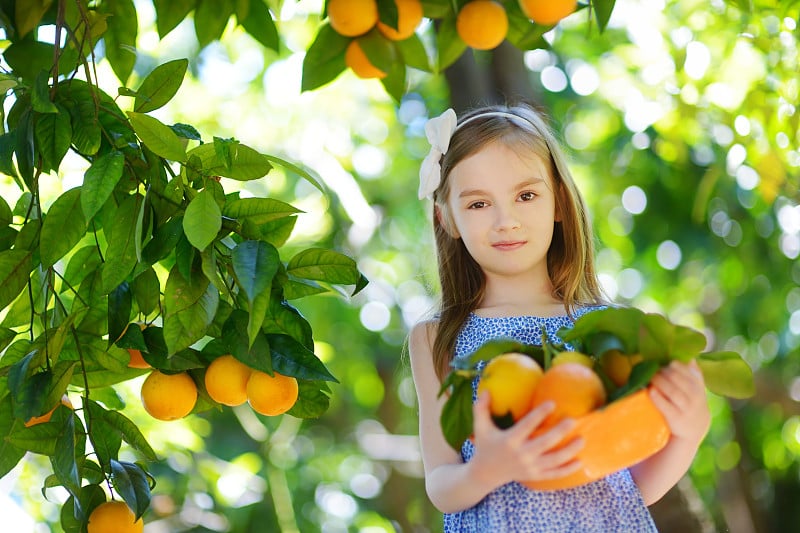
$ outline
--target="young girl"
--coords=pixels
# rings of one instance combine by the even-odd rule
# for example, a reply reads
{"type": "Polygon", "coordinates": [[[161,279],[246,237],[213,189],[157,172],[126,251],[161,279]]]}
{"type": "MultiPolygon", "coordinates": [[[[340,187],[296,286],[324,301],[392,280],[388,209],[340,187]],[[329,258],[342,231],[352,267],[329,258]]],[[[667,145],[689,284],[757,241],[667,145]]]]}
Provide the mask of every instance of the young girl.
{"type": "Polygon", "coordinates": [[[553,408],[552,402],[537,407],[506,431],[496,427],[490,418],[488,393],[474,403],[474,436],[457,452],[445,442],[439,420],[444,398],[437,395],[452,358],[467,355],[487,340],[502,335],[527,343],[539,343],[543,329],[553,339],[558,329],[603,303],[593,264],[592,232],[586,209],[554,137],[539,114],[527,106],[482,108],[467,114],[458,122],[452,109],[425,125],[432,147],[421,168],[419,198],[431,198],[441,286],[441,306],[434,319],[416,324],[410,333],[409,348],[413,376],[419,400],[420,436],[428,496],[444,516],[444,532],[631,532],[656,531],[646,506],[655,502],[685,474],[710,424],[703,379],[696,364],[671,363],[653,378],[651,397],[671,428],[671,439],[662,451],[634,467],[577,488],[554,491],[532,491],[517,481],[549,479],[566,475],[581,467],[575,456],[584,444],[578,438],[560,449],[556,446],[575,423],[567,419],[534,439],[529,437],[553,408]]]}

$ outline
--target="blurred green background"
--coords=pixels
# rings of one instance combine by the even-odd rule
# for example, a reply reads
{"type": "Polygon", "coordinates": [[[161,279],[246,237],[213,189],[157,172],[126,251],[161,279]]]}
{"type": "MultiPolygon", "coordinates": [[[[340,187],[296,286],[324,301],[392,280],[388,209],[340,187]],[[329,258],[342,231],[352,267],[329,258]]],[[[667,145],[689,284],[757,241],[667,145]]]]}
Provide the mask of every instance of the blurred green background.
{"type": "MultiPolygon", "coordinates": [[[[598,245],[597,265],[604,287],[613,300],[669,315],[672,320],[705,331],[711,347],[740,352],[756,372],[757,394],[752,400],[730,401],[710,395],[714,423],[682,488],[700,498],[702,531],[778,532],[800,527],[800,267],[800,109],[798,2],[618,1],[608,28],[602,34],[581,14],[572,15],[546,36],[550,48],[524,52],[514,74],[522,78],[535,102],[545,107],[567,150],[573,172],[591,208],[598,245]]],[[[166,424],[149,420],[137,401],[138,380],[121,389],[129,413],[164,460],[150,467],[158,479],[145,531],[152,533],[185,531],[418,532],[441,530],[441,516],[426,499],[416,435],[416,399],[404,347],[408,327],[432,309],[437,291],[429,205],[416,199],[418,165],[428,150],[423,123],[465,94],[454,94],[446,76],[410,70],[403,100],[394,101],[376,80],[359,80],[349,71],[316,91],[300,92],[303,55],[319,27],[322,1],[271,3],[282,41],[280,53],[266,49],[230,21],[221,40],[199,48],[190,18],[159,40],[151,1],[138,0],[137,79],[169,59],[189,56],[191,74],[171,104],[154,114],[164,122],[190,122],[201,131],[234,138],[263,152],[282,156],[312,169],[327,187],[327,195],[277,169],[264,179],[242,184],[242,193],[281,199],[304,210],[288,248],[321,244],[355,257],[371,284],[354,298],[323,296],[297,302],[313,327],[318,353],[341,383],[333,386],[332,408],[319,420],[257,418],[247,407],[213,412],[166,424]]],[[[59,504],[66,497],[54,488],[42,496],[42,460],[32,455],[0,482],[0,513],[21,531],[58,531],[59,504]]],[[[83,176],[79,161],[65,161],[60,175],[46,177],[54,196],[83,176]]],[[[118,83],[106,61],[98,62],[98,74],[106,91],[115,95],[118,83]]],[[[11,206],[21,192],[8,177],[0,176],[3,197],[11,206]]],[[[474,65],[488,73],[494,56],[479,52],[474,65]]]]}

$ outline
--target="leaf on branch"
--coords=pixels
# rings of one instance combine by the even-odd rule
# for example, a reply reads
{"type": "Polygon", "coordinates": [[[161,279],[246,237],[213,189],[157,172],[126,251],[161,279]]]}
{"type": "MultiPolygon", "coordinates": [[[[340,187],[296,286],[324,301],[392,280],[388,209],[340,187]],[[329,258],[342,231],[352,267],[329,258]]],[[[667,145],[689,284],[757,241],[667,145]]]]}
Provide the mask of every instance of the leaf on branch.
{"type": "Polygon", "coordinates": [[[122,461],[117,461],[112,459],[110,463],[112,478],[112,483],[116,491],[130,508],[134,511],[135,517],[135,521],[139,519],[149,507],[151,495],[147,474],[138,464],[122,461]]]}
{"type": "Polygon", "coordinates": [[[128,111],[128,116],[132,126],[137,135],[146,146],[155,154],[168,160],[183,162],[187,162],[187,154],[185,150],[183,141],[168,127],[155,118],[150,116],[132,111],[128,111]]]}
{"type": "Polygon", "coordinates": [[[136,93],[134,104],[134,111],[141,113],[146,113],[162,107],[174,97],[181,85],[188,67],[188,60],[183,58],[170,61],[156,67],[142,82],[136,93]]]}
{"type": "Polygon", "coordinates": [[[177,263],[170,271],[166,284],[165,293],[164,338],[170,355],[189,347],[195,342],[201,339],[214,318],[219,301],[219,293],[216,288],[199,269],[192,269],[188,280],[181,272],[177,263]]]}
{"type": "Polygon", "coordinates": [[[114,150],[95,159],[87,171],[85,172],[81,195],[81,207],[86,221],[90,221],[106,202],[111,195],[122,176],[124,163],[124,155],[119,151],[114,150]]]}
{"type": "Polygon", "coordinates": [[[208,189],[203,189],[191,201],[186,209],[183,219],[183,230],[190,243],[200,251],[205,250],[215,239],[222,226],[222,214],[212,192],[208,189]]]}
{"type": "Polygon", "coordinates": [[[337,379],[331,374],[322,362],[316,355],[290,336],[281,334],[268,334],[267,338],[269,342],[273,369],[281,374],[302,379],[330,381],[338,383],[337,379]]]}
{"type": "Polygon", "coordinates": [[[246,15],[237,14],[237,18],[239,23],[251,36],[264,46],[279,53],[279,35],[273,19],[268,7],[263,0],[250,0],[248,4],[248,9],[246,15]]]}
{"type": "Polygon", "coordinates": [[[25,250],[8,250],[0,252],[0,308],[6,308],[9,304],[15,300],[27,283],[31,272],[33,269],[32,252],[25,250]]]}
{"type": "Polygon", "coordinates": [[[314,41],[307,50],[303,61],[301,91],[307,91],[316,89],[332,81],[344,71],[346,67],[344,53],[351,40],[339,34],[326,23],[320,29],[314,41]]]}

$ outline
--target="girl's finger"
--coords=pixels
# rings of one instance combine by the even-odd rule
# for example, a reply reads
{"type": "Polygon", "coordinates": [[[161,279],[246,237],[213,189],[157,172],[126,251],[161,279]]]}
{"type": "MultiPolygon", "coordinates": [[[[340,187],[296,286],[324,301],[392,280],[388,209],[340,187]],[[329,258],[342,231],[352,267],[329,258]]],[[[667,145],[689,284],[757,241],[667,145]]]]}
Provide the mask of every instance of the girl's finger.
{"type": "Polygon", "coordinates": [[[534,437],[529,440],[529,446],[541,453],[546,452],[551,450],[564,440],[567,436],[575,427],[576,423],[574,419],[568,418],[563,420],[556,425],[544,432],[534,437]]]}
{"type": "Polygon", "coordinates": [[[491,418],[490,407],[490,395],[488,391],[484,391],[473,404],[473,429],[476,434],[482,434],[490,429],[494,423],[491,418]]]}
{"type": "Polygon", "coordinates": [[[526,440],[530,434],[538,427],[539,427],[546,418],[555,408],[555,403],[551,401],[547,401],[533,409],[514,424],[509,430],[513,435],[526,440]]]}

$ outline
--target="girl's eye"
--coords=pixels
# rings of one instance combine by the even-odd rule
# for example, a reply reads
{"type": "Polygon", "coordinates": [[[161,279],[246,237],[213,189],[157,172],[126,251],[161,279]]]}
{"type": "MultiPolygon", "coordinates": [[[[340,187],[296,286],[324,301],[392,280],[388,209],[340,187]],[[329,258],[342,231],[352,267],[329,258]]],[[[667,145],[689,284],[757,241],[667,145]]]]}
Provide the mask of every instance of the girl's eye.
{"type": "Polygon", "coordinates": [[[468,209],[480,209],[486,206],[486,202],[482,201],[477,201],[470,204],[469,203],[468,209]]]}
{"type": "Polygon", "coordinates": [[[534,199],[535,199],[536,195],[535,193],[528,191],[520,194],[520,200],[525,201],[530,201],[534,199]]]}

